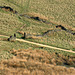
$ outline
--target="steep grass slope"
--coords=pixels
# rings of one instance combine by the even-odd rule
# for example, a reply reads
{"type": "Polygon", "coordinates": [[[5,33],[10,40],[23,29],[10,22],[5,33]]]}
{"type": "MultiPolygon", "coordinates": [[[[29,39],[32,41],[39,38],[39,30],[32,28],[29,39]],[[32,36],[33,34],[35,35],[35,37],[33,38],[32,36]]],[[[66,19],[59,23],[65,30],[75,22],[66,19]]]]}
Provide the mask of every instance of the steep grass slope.
{"type": "Polygon", "coordinates": [[[42,1],[38,0],[31,0],[30,3],[30,7],[29,11],[31,12],[35,12],[40,13],[48,17],[50,20],[59,24],[64,24],[64,26],[70,26],[75,27],[74,23],[75,25],[75,20],[74,22],[75,18],[75,12],[74,14],[75,10],[74,7],[75,9],[75,1],[73,0],[65,0],[67,1],[63,0],[40,0],[42,1]]]}
{"type": "MultiPolygon", "coordinates": [[[[26,34],[37,35],[41,35],[45,32],[49,30],[53,30],[58,29],[60,28],[56,28],[56,24],[57,25],[61,24],[62,25],[66,28],[71,30],[75,28],[74,22],[75,16],[74,17],[75,13],[74,15],[75,9],[74,11],[75,5],[74,7],[75,2],[74,0],[70,1],[72,0],[65,0],[67,1],[63,0],[62,1],[60,0],[0,0],[0,6],[8,6],[12,8],[12,9],[17,11],[18,13],[19,14],[14,14],[8,10],[9,11],[2,10],[0,7],[0,34],[9,35],[13,35],[15,33],[17,34],[17,38],[21,38],[23,35],[16,33],[18,31],[22,31],[28,33],[26,34]],[[34,20],[36,19],[32,19],[22,16],[19,15],[24,15],[22,14],[27,14],[31,16],[41,17],[42,15],[42,18],[46,18],[50,24],[47,24],[40,21],[34,20]]],[[[62,48],[74,50],[75,52],[75,35],[73,35],[65,31],[60,29],[62,31],[51,32],[49,33],[45,36],[44,36],[40,39],[26,39],[28,40],[41,43],[44,44],[50,45],[62,48]]],[[[18,42],[13,43],[6,41],[0,41],[0,44],[1,50],[8,50],[12,48],[15,48],[17,47],[17,49],[21,48],[21,47],[26,48],[23,43],[22,45],[18,42]],[[15,47],[16,43],[18,45],[15,47]],[[7,46],[6,44],[7,42],[7,46]]],[[[24,44],[28,47],[31,45],[24,44]]],[[[73,32],[75,32],[74,30],[73,32]]],[[[0,38],[2,38],[1,36],[0,38]]],[[[35,48],[34,46],[33,48],[35,48]]]]}
{"type": "MultiPolygon", "coordinates": [[[[29,36],[40,36],[44,34],[44,33],[48,33],[40,38],[27,38],[26,40],[53,46],[65,49],[67,49],[75,51],[75,35],[73,35],[69,32],[75,33],[75,13],[75,0],[0,0],[0,31],[0,35],[6,35],[10,36],[16,33],[17,38],[22,39],[23,35],[24,34],[19,34],[22,32],[22,33],[26,32],[26,35],[29,36]],[[60,25],[60,24],[69,31],[68,32],[59,27],[57,29],[56,26],[60,25]],[[10,9],[2,8],[1,7],[5,7],[3,6],[13,9],[11,12],[10,9]],[[12,11],[17,11],[17,13],[12,13],[14,12],[12,11]],[[18,33],[19,31],[20,33],[18,33]],[[49,31],[51,32],[48,32],[49,31]]],[[[14,42],[5,41],[1,40],[2,38],[7,39],[7,38],[0,36],[0,73],[2,75],[7,75],[5,74],[11,75],[9,74],[16,75],[37,75],[49,75],[47,74],[53,75],[57,75],[55,74],[62,75],[74,75],[75,73],[75,54],[70,53],[53,49],[51,49],[34,45],[26,43],[16,41],[14,42]],[[61,67],[63,66],[67,66],[65,67],[61,67]],[[60,64],[61,66],[59,66],[60,64]],[[34,50],[35,49],[37,50],[34,50]],[[71,67],[73,68],[70,68],[71,67]]]]}

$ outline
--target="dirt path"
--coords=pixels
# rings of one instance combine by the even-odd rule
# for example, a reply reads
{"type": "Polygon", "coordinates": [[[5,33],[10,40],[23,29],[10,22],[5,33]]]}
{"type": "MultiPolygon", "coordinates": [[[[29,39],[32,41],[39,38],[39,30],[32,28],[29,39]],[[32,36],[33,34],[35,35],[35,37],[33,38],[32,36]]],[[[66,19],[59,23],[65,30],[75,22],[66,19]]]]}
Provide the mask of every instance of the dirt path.
{"type": "Polygon", "coordinates": [[[0,35],[1,36],[6,37],[10,37],[5,35],[0,35]]]}
{"type": "MultiPolygon", "coordinates": [[[[18,41],[24,42],[36,45],[44,47],[51,48],[57,50],[65,51],[68,52],[75,53],[75,51],[63,49],[51,46],[41,44],[33,42],[27,41],[28,40],[19,39],[15,39],[18,41]]],[[[10,37],[8,36],[0,35],[1,36],[6,37],[10,37]]]]}

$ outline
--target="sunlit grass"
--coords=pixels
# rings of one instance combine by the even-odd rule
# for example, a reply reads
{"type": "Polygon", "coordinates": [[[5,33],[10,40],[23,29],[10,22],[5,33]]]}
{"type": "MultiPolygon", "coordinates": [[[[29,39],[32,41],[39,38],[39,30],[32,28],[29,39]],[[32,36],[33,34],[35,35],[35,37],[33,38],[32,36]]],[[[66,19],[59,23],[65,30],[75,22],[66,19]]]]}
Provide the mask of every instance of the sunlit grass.
{"type": "MultiPolygon", "coordinates": [[[[55,26],[59,24],[62,24],[64,27],[69,28],[74,28],[75,26],[74,27],[75,21],[74,23],[75,18],[74,14],[75,10],[74,12],[75,5],[74,7],[75,1],[73,0],[72,1],[68,0],[64,1],[66,0],[59,1],[61,0],[50,0],[52,1],[48,0],[8,0],[10,1],[6,0],[0,0],[0,6],[9,6],[15,10],[18,11],[19,15],[18,13],[18,15],[14,14],[9,11],[10,12],[3,11],[5,10],[0,9],[0,34],[9,35],[14,35],[12,34],[16,33],[18,38],[20,38],[23,36],[15,32],[20,31],[22,31],[27,33],[28,34],[35,35],[33,34],[37,35],[41,35],[48,30],[52,29],[56,29],[55,26]],[[22,13],[27,13],[27,14],[45,19],[47,19],[49,21],[55,23],[53,24],[47,24],[34,20],[19,16],[20,13],[21,14],[24,14],[22,13]]],[[[63,31],[57,32],[53,32],[48,34],[48,36],[41,37],[43,38],[41,39],[26,39],[32,41],[39,43],[41,43],[54,46],[57,47],[67,49],[75,50],[75,36],[66,32],[62,30],[63,31]]],[[[10,45],[6,47],[8,48],[6,49],[11,49],[15,47],[15,46],[18,42],[12,44],[16,44],[11,46],[10,45]]],[[[22,47],[16,46],[16,48],[19,48],[17,49],[24,47],[25,49],[24,44],[22,47]]],[[[1,49],[3,49],[2,45],[1,44],[1,49]]]]}

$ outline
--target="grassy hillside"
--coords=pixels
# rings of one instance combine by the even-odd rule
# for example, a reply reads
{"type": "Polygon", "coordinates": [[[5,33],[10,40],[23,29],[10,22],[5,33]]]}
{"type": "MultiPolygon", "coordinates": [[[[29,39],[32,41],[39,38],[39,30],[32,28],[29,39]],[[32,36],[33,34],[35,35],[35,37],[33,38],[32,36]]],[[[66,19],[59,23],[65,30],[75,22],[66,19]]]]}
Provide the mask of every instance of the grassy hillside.
{"type": "MultiPolygon", "coordinates": [[[[0,0],[0,7],[7,6],[12,8],[13,10],[18,12],[19,13],[15,14],[12,12],[8,10],[7,11],[2,9],[1,7],[0,10],[0,34],[5,35],[9,35],[9,36],[14,34],[15,33],[17,34],[17,38],[21,38],[22,36],[22,35],[15,32],[22,31],[28,33],[26,34],[37,35],[42,35],[43,33],[48,31],[49,30],[55,30],[60,28],[56,28],[56,24],[57,25],[61,24],[63,26],[67,29],[70,30],[74,30],[71,32],[75,32],[75,20],[74,22],[75,18],[75,8],[74,10],[75,6],[75,0],[65,0],[67,1],[63,0],[0,0]],[[45,19],[51,24],[49,24],[39,21],[36,20],[31,18],[32,19],[26,18],[28,17],[21,16],[19,16],[24,14],[27,14],[31,16],[39,17],[40,18],[45,19]]],[[[66,49],[72,50],[75,51],[75,35],[73,35],[61,29],[60,29],[61,31],[52,32],[48,33],[45,37],[44,35],[41,39],[25,39],[27,40],[36,42],[44,44],[50,45],[61,48],[66,49]]],[[[30,45],[25,43],[25,44],[18,42],[13,42],[13,43],[6,41],[0,41],[0,47],[1,51],[4,50],[9,50],[13,48],[18,49],[31,47],[35,49],[35,46],[30,45]]],[[[48,49],[46,50],[50,50],[52,49],[48,49]]],[[[2,37],[0,37],[0,38],[4,38],[2,37]]]]}
{"type": "MultiPolygon", "coordinates": [[[[0,35],[2,35],[13,36],[15,32],[17,38],[20,39],[24,39],[23,37],[24,35],[24,31],[26,34],[26,40],[38,43],[56,47],[59,48],[75,51],[75,0],[0,0],[0,35]]],[[[48,74],[53,75],[57,74],[62,75],[71,75],[75,74],[75,53],[72,53],[48,48],[35,45],[28,43],[16,41],[12,42],[7,40],[9,38],[2,36],[0,36],[0,73],[1,75],[5,75],[7,74],[9,75],[13,73],[13,74],[18,75],[18,74],[23,75],[46,75],[48,74]],[[18,61],[15,61],[16,60],[18,61]]]]}
{"type": "Polygon", "coordinates": [[[1,6],[4,5],[10,6],[16,10],[21,13],[30,12],[34,12],[42,14],[49,18],[49,20],[55,22],[56,23],[63,24],[67,26],[75,27],[74,23],[75,23],[74,21],[75,17],[75,13],[74,15],[75,9],[74,11],[75,5],[74,7],[75,1],[74,0],[70,1],[72,0],[65,0],[67,1],[63,0],[62,1],[58,0],[45,0],[47,1],[43,0],[39,1],[41,0],[0,0],[0,4],[1,6]]]}
{"type": "Polygon", "coordinates": [[[75,15],[74,11],[75,13],[74,7],[75,9],[75,1],[73,0],[65,0],[67,1],[63,0],[40,0],[42,1],[38,0],[31,0],[30,3],[30,7],[29,11],[31,12],[35,11],[34,12],[40,13],[46,16],[52,21],[57,23],[67,25],[65,26],[70,26],[75,27],[74,23],[75,25],[75,23],[74,19],[75,21],[75,15]],[[51,18],[52,18],[52,19],[51,20],[51,18]]]}

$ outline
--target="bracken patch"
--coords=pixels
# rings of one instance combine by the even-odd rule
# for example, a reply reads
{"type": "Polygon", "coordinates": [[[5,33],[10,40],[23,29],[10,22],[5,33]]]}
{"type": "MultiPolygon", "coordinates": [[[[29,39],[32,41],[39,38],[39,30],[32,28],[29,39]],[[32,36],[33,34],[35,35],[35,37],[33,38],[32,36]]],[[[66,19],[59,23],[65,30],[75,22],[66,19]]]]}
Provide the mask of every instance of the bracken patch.
{"type": "MultiPolygon", "coordinates": [[[[19,49],[21,50],[14,50],[14,49],[9,52],[12,53],[14,56],[10,59],[6,60],[2,60],[0,63],[0,71],[1,75],[7,75],[5,74],[10,75],[49,75],[47,74],[52,75],[57,75],[55,74],[62,75],[74,75],[75,73],[75,69],[73,68],[68,68],[61,66],[56,66],[57,64],[56,65],[56,61],[55,57],[58,56],[57,61],[59,63],[61,63],[60,57],[61,57],[63,56],[56,53],[53,53],[53,54],[46,52],[48,51],[38,50],[28,50],[30,49],[25,50],[21,49],[23,50],[19,49]],[[51,65],[51,63],[53,64],[55,65],[51,65]]],[[[66,57],[67,58],[63,57],[62,61],[63,59],[67,61],[66,59],[68,58],[66,57]]],[[[69,59],[69,62],[72,62],[72,59],[69,59]]],[[[73,59],[74,61],[74,58],[73,59]]]]}

